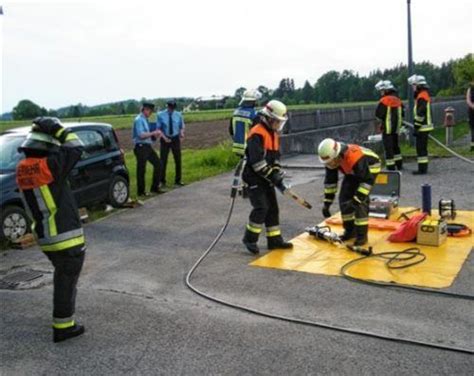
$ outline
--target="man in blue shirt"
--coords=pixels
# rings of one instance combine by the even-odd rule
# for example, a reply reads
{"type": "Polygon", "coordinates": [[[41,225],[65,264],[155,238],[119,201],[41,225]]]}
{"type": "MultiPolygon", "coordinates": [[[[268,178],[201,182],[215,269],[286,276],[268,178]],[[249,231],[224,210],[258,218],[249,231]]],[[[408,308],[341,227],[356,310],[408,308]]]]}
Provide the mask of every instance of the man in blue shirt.
{"type": "Polygon", "coordinates": [[[141,113],[137,115],[134,121],[133,128],[134,153],[137,161],[137,192],[138,196],[144,196],[148,195],[145,191],[145,181],[146,163],[149,162],[153,165],[153,175],[151,187],[151,192],[157,193],[161,193],[159,187],[161,175],[161,165],[160,160],[156,152],[152,146],[154,139],[163,137],[162,132],[158,129],[151,132],[148,120],[154,110],[154,104],[148,102],[144,102],[141,109],[141,113]]]}
{"type": "Polygon", "coordinates": [[[160,112],[157,117],[157,128],[162,132],[163,136],[160,141],[160,155],[161,157],[163,170],[161,176],[161,182],[164,186],[166,183],[166,172],[168,155],[171,149],[175,163],[175,185],[180,186],[184,185],[181,180],[181,142],[184,138],[184,123],[182,114],[175,109],[177,105],[175,100],[171,100],[167,102],[167,109],[160,112]]]}

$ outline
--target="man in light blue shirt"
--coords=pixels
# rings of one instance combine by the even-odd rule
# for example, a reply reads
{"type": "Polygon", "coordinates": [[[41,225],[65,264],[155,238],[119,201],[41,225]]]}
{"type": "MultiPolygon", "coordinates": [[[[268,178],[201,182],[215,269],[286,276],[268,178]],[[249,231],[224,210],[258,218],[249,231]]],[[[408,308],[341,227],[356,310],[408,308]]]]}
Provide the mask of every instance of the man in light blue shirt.
{"type": "Polygon", "coordinates": [[[141,112],[136,117],[134,121],[133,128],[134,153],[136,157],[137,163],[136,173],[137,175],[137,192],[138,196],[146,196],[145,187],[145,181],[146,163],[149,162],[153,165],[153,175],[151,187],[151,192],[157,193],[161,193],[159,185],[161,178],[161,162],[155,150],[153,149],[152,144],[157,137],[159,138],[163,137],[162,132],[158,129],[151,131],[148,120],[154,110],[154,104],[147,102],[142,104],[141,112]]]}
{"type": "Polygon", "coordinates": [[[171,100],[167,102],[167,109],[160,112],[157,117],[157,129],[161,131],[163,135],[160,141],[160,155],[161,157],[163,170],[161,176],[161,181],[162,185],[166,185],[166,172],[168,155],[171,149],[175,163],[175,186],[184,186],[181,180],[182,171],[181,170],[181,142],[184,138],[184,129],[185,127],[182,114],[176,110],[176,100],[171,100]]]}

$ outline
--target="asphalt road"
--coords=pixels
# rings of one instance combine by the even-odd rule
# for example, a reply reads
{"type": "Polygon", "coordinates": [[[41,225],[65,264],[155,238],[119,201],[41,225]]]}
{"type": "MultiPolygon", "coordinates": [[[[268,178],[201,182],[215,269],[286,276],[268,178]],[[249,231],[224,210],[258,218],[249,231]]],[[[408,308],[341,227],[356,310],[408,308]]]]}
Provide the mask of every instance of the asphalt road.
{"type": "MultiPolygon", "coordinates": [[[[21,291],[0,290],[1,314],[0,375],[159,375],[235,374],[244,375],[360,374],[369,375],[469,375],[474,367],[473,356],[370,338],[272,320],[227,308],[203,299],[184,288],[184,275],[216,235],[225,218],[229,200],[230,175],[226,174],[181,188],[147,201],[144,207],[119,213],[87,226],[85,230],[89,246],[84,270],[80,279],[76,318],[86,325],[87,333],[82,337],[59,344],[52,344],[50,326],[52,289],[50,284],[39,288],[21,291]]],[[[474,348],[472,302],[449,298],[355,284],[342,278],[247,266],[253,257],[242,249],[240,241],[250,206],[247,201],[239,199],[228,231],[222,241],[197,272],[193,282],[200,288],[222,298],[279,314],[418,340],[474,348]]],[[[458,208],[474,210],[473,168],[454,159],[440,159],[433,162],[428,177],[415,177],[407,172],[403,175],[402,206],[421,205],[420,185],[424,182],[432,183],[434,204],[440,198],[454,198],[458,208]]],[[[291,238],[302,232],[306,226],[321,221],[322,176],[320,171],[290,171],[297,191],[314,204],[314,211],[301,210],[295,203],[280,196],[282,225],[285,237],[291,238]]],[[[43,270],[51,269],[45,257],[36,250],[14,250],[1,255],[0,274],[14,267],[28,267],[43,270]]],[[[474,264],[470,256],[450,290],[474,295],[474,264]]]]}

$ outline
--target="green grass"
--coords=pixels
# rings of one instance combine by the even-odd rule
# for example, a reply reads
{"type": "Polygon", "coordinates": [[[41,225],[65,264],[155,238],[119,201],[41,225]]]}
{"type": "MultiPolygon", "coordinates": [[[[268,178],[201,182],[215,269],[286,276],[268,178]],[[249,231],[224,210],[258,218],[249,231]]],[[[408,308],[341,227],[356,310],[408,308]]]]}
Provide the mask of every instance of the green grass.
{"type": "MultiPolygon", "coordinates": [[[[428,152],[430,156],[443,157],[452,157],[452,154],[438,145],[433,141],[429,139],[428,146],[428,152]]],[[[453,133],[453,137],[454,141],[458,140],[466,135],[470,132],[469,126],[467,122],[457,124],[454,128],[453,133]]],[[[400,145],[402,155],[409,158],[416,157],[416,149],[405,142],[400,145]]],[[[465,144],[467,145],[450,147],[452,149],[458,153],[464,156],[468,157],[472,157],[472,152],[470,152],[470,143],[465,144]]],[[[445,145],[445,136],[446,128],[442,127],[443,128],[437,128],[431,132],[431,135],[440,141],[445,145]]]]}
{"type": "MultiPolygon", "coordinates": [[[[198,150],[187,149],[182,151],[182,181],[187,184],[226,172],[232,170],[238,162],[238,158],[231,151],[230,143],[225,143],[208,149],[198,150]]],[[[130,174],[130,190],[132,198],[136,198],[137,191],[136,180],[136,160],[133,151],[126,153],[126,164],[130,174]]],[[[166,180],[169,184],[175,181],[174,176],[175,167],[171,152],[168,159],[167,176],[166,180]]],[[[152,177],[152,166],[147,163],[146,178],[146,190],[150,189],[152,177]]]]}
{"type": "MultiPolygon", "coordinates": [[[[105,116],[75,118],[62,118],[63,121],[68,122],[74,122],[78,121],[85,122],[95,122],[111,124],[115,129],[122,129],[131,128],[135,115],[107,115],[105,116]]],[[[221,110],[194,111],[184,113],[184,117],[185,123],[201,122],[208,121],[225,120],[230,118],[233,112],[233,109],[225,109],[221,110]]],[[[375,102],[354,102],[350,103],[337,103],[317,104],[297,105],[289,106],[289,110],[303,110],[320,109],[333,108],[350,107],[374,104],[375,102]]],[[[0,121],[0,131],[4,131],[13,128],[31,125],[30,121],[0,121]]],[[[155,121],[155,116],[150,120],[155,121]]]]}

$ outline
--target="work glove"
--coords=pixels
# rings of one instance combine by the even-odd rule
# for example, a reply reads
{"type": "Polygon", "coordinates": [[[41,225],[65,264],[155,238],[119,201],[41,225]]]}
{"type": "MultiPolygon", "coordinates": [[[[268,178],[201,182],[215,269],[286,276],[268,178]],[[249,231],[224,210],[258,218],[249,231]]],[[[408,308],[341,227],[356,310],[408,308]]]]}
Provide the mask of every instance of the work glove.
{"type": "Polygon", "coordinates": [[[33,120],[32,132],[39,132],[47,134],[54,137],[58,137],[60,132],[63,128],[58,118],[52,117],[38,117],[33,120]]]}
{"type": "Polygon", "coordinates": [[[331,215],[329,208],[330,210],[330,204],[328,203],[324,203],[323,210],[322,208],[322,213],[324,217],[324,218],[328,218],[332,216],[331,215]]]}
{"type": "Polygon", "coordinates": [[[276,187],[280,189],[279,186],[280,188],[283,184],[284,175],[284,171],[277,167],[273,167],[271,172],[268,177],[268,180],[276,187]]]}

